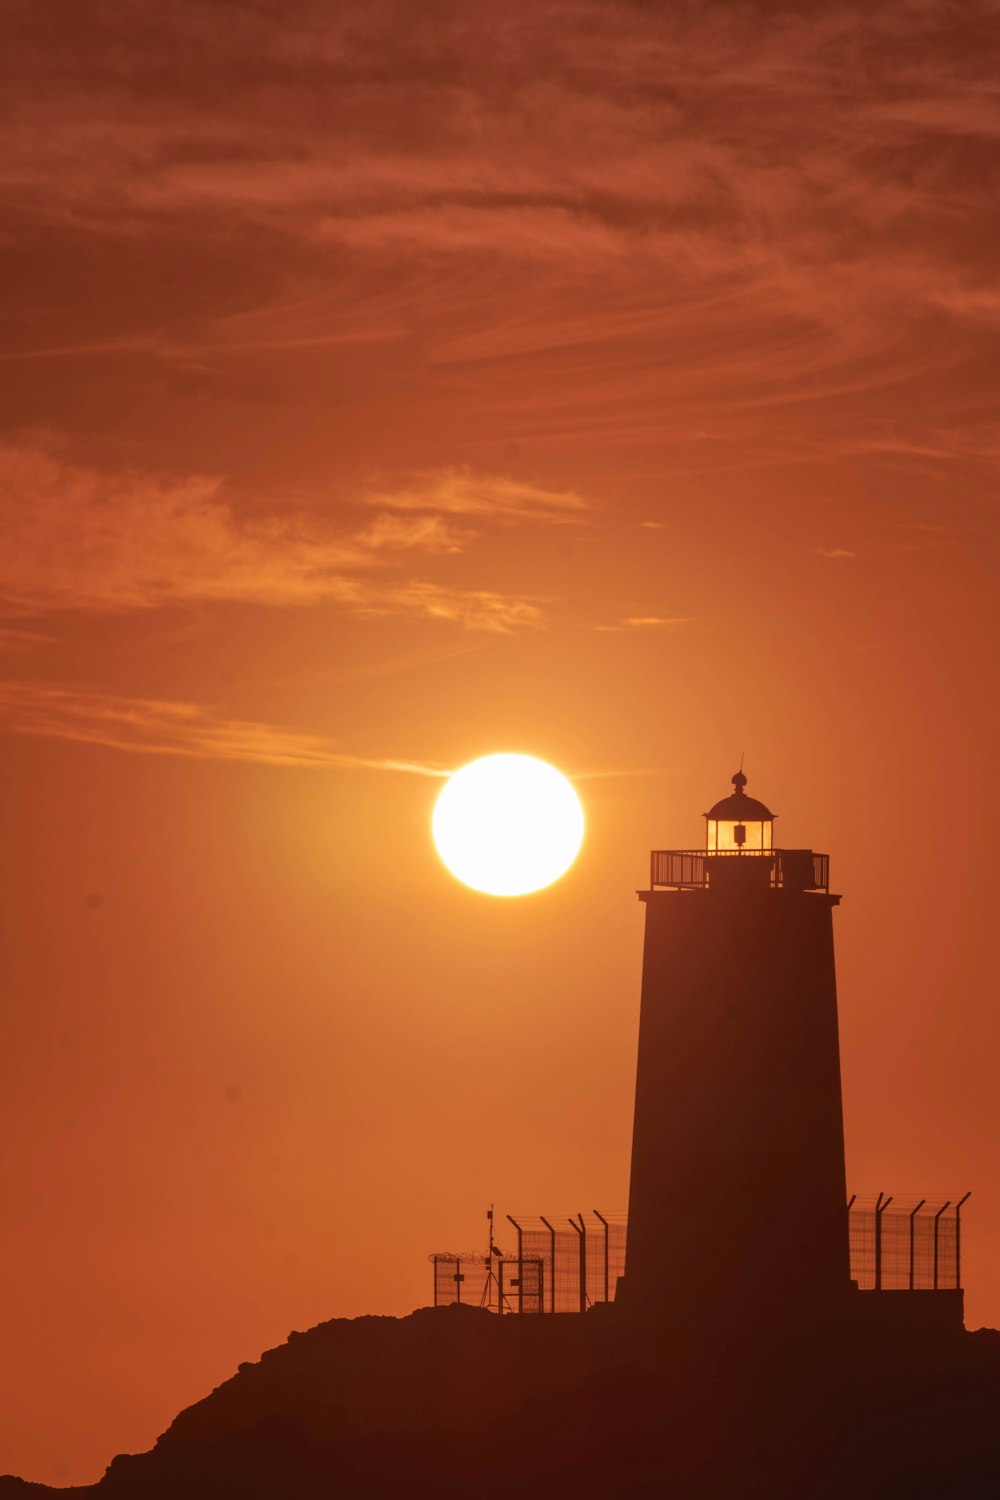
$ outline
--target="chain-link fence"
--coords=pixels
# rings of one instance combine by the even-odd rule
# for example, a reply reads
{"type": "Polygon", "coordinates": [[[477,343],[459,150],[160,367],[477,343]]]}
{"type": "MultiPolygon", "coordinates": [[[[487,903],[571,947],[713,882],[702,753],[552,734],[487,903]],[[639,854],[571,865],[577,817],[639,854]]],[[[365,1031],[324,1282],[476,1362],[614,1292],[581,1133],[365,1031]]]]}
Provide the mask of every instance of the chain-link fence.
{"type": "MultiPolygon", "coordinates": [[[[615,1299],[619,1278],[624,1274],[627,1230],[626,1215],[594,1211],[573,1216],[507,1215],[516,1246],[488,1254],[439,1254],[430,1257],[434,1265],[434,1306],[467,1303],[501,1313],[576,1312],[615,1299]]],[[[942,1290],[961,1287],[961,1209],[969,1194],[955,1201],[893,1198],[880,1194],[874,1199],[851,1198],[847,1211],[851,1276],[861,1290],[942,1290]]]]}
{"type": "Polygon", "coordinates": [[[851,1275],[861,1290],[932,1290],[953,1289],[961,1286],[961,1208],[969,1194],[955,1201],[946,1198],[930,1199],[899,1198],[880,1194],[876,1199],[852,1199],[848,1211],[851,1275]]]}
{"type": "Polygon", "coordinates": [[[593,1211],[591,1215],[553,1216],[508,1215],[508,1220],[517,1235],[517,1256],[537,1257],[544,1267],[547,1292],[544,1311],[582,1311],[595,1304],[614,1300],[618,1279],[624,1270],[625,1236],[626,1227],[624,1215],[593,1211]]]}

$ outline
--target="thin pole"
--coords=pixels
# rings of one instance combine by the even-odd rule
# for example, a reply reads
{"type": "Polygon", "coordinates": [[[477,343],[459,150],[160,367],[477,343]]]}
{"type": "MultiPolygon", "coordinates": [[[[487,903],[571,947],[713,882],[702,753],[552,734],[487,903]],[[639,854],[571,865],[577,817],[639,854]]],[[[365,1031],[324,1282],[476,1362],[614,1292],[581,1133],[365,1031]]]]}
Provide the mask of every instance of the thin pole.
{"type": "Polygon", "coordinates": [[[924,1205],[927,1200],[921,1200],[909,1215],[909,1268],[908,1287],[910,1291],[914,1290],[915,1282],[914,1254],[915,1250],[915,1218],[919,1211],[924,1205]]]}
{"type": "Polygon", "coordinates": [[[875,1207],[874,1236],[874,1290],[879,1291],[881,1280],[881,1228],[880,1207],[882,1194],[880,1190],[875,1207]]]}
{"type": "Polygon", "coordinates": [[[556,1286],[556,1232],[554,1228],[544,1216],[539,1216],[543,1224],[548,1228],[550,1235],[550,1256],[551,1260],[550,1283],[550,1310],[553,1314],[556,1310],[555,1292],[556,1286]]]}
{"type": "Polygon", "coordinates": [[[940,1208],[934,1218],[933,1263],[933,1289],[937,1291],[939,1284],[939,1221],[944,1212],[950,1205],[949,1199],[940,1208]]]}
{"type": "Polygon", "coordinates": [[[587,1308],[587,1240],[586,1228],[582,1213],[580,1216],[581,1231],[580,1244],[580,1311],[585,1312],[587,1308]]]}
{"type": "Polygon", "coordinates": [[[603,1264],[604,1298],[605,1303],[610,1301],[609,1272],[609,1225],[607,1220],[598,1210],[594,1209],[594,1214],[604,1227],[604,1249],[603,1264]]]}
{"type": "MultiPolygon", "coordinates": [[[[487,1275],[484,1290],[484,1294],[486,1310],[491,1310],[491,1293],[494,1274],[494,1205],[492,1202],[486,1216],[489,1227],[489,1234],[487,1264],[487,1275]]],[[[498,1278],[498,1314],[502,1314],[503,1309],[502,1283],[498,1278]]]]}
{"type": "Polygon", "coordinates": [[[579,1296],[579,1312],[586,1312],[586,1231],[581,1217],[581,1222],[579,1226],[571,1216],[568,1221],[578,1235],[579,1242],[578,1284],[579,1296]]]}
{"type": "Polygon", "coordinates": [[[508,1214],[506,1219],[515,1227],[517,1233],[518,1285],[518,1312],[523,1314],[523,1281],[524,1277],[523,1262],[523,1246],[522,1227],[508,1214]]]}
{"type": "Polygon", "coordinates": [[[957,1289],[961,1287],[960,1268],[960,1212],[963,1205],[971,1195],[971,1191],[965,1194],[958,1202],[955,1207],[955,1284],[957,1289]]]}
{"type": "Polygon", "coordinates": [[[891,1196],[882,1201],[882,1195],[880,1191],[876,1204],[875,1218],[875,1290],[880,1291],[882,1287],[882,1215],[892,1201],[891,1196]]]}

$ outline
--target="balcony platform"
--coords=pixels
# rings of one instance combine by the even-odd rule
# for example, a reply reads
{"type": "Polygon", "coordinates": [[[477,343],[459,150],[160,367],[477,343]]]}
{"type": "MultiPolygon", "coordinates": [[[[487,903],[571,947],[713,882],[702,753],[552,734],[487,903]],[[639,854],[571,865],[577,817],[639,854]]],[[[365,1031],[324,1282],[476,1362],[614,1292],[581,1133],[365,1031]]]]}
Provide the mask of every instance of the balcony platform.
{"type": "Polygon", "coordinates": [[[771,888],[829,893],[829,855],[808,850],[771,849],[762,851],[727,850],[718,852],[701,850],[655,850],[651,852],[650,889],[707,889],[712,885],[712,871],[725,864],[725,878],[731,879],[735,872],[734,861],[753,868],[757,876],[763,864],[767,869],[767,882],[771,888]]]}

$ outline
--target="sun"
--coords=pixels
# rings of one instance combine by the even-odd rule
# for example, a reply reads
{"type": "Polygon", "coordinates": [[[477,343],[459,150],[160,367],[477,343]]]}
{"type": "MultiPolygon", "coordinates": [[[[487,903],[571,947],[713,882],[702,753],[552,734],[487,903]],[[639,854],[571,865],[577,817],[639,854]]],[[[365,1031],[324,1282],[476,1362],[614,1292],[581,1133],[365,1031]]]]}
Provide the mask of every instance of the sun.
{"type": "Polygon", "coordinates": [[[507,897],[529,894],[552,884],[568,870],[582,845],[584,816],[580,800],[568,779],[548,763],[528,755],[503,753],[476,759],[453,774],[438,797],[433,814],[433,839],[447,869],[463,884],[486,894],[507,897]]]}

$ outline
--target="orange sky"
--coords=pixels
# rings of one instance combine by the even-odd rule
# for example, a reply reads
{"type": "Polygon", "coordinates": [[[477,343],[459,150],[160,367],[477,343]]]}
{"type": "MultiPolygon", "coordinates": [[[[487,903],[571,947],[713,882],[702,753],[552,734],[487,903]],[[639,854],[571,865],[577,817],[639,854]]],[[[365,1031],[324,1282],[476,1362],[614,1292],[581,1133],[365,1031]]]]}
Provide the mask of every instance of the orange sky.
{"type": "Polygon", "coordinates": [[[3,429],[0,433],[2,828],[4,1373],[0,1377],[0,1469],[59,1484],[96,1478],[117,1450],[146,1448],[174,1413],[289,1332],[335,1315],[407,1311],[430,1297],[428,1251],[477,1246],[485,1206],[544,1213],[626,1205],[642,915],[649,847],[691,846],[745,750],[751,790],[778,811],[777,842],[830,851],[837,918],[849,1179],[853,1191],[957,1195],[972,1187],[965,1255],[969,1325],[1000,1322],[993,842],[997,819],[998,148],[996,6],[985,0],[789,8],[753,3],[313,3],[307,0],[112,6],[22,0],[9,8],[2,68],[15,103],[2,150],[3,429]],[[474,895],[443,872],[428,838],[436,771],[504,748],[538,754],[579,778],[589,835],[573,872],[546,893],[510,903],[474,895]]]}

